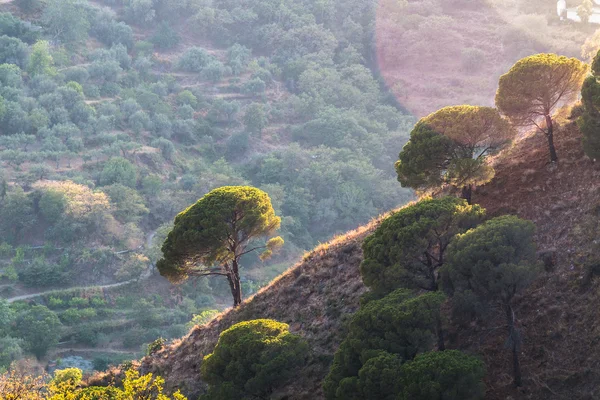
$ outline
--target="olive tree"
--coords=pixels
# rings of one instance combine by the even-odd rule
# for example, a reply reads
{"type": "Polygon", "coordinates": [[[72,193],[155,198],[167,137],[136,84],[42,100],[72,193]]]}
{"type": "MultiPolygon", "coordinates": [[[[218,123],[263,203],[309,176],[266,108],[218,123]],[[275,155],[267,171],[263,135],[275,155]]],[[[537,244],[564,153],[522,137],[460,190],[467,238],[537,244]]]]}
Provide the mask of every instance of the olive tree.
{"type": "Polygon", "coordinates": [[[554,54],[538,54],[521,59],[505,74],[500,77],[499,86],[496,96],[496,107],[504,114],[517,126],[535,126],[539,131],[544,133],[547,139],[550,153],[550,161],[554,163],[559,161],[554,143],[554,122],[552,116],[556,109],[577,99],[578,93],[585,78],[589,67],[580,60],[554,54]]]}
{"type": "Polygon", "coordinates": [[[57,345],[61,334],[62,325],[57,315],[46,307],[41,305],[32,307],[18,316],[16,322],[16,329],[20,336],[25,342],[27,349],[39,358],[43,357],[49,349],[57,345]]]}
{"type": "Polygon", "coordinates": [[[269,399],[274,390],[294,376],[295,370],[303,365],[307,359],[309,346],[300,336],[290,333],[288,325],[273,320],[261,319],[238,323],[221,333],[217,344],[213,352],[205,357],[201,366],[201,376],[210,386],[208,393],[200,398],[208,400],[246,399],[269,399]]]}
{"type": "Polygon", "coordinates": [[[500,152],[517,134],[508,121],[501,117],[496,108],[462,105],[443,108],[420,120],[412,131],[410,140],[403,149],[396,164],[398,179],[404,187],[411,187],[417,190],[425,190],[447,184],[463,189],[463,197],[470,203],[472,186],[489,182],[494,177],[494,170],[486,161],[487,156],[500,152]]]}
{"type": "Polygon", "coordinates": [[[265,244],[259,243],[254,244],[259,238],[271,236],[280,226],[281,218],[276,216],[269,197],[266,193],[256,188],[245,186],[231,186],[215,189],[207,194],[175,218],[174,227],[168,236],[162,247],[163,257],[156,265],[162,275],[175,282],[191,277],[210,276],[224,276],[229,284],[235,307],[242,303],[242,292],[240,278],[240,259],[245,255],[262,249],[261,259],[267,258],[284,243],[281,237],[270,238],[265,244]]]}
{"type": "Polygon", "coordinates": [[[514,297],[525,289],[535,278],[540,270],[536,257],[536,248],[533,241],[535,227],[533,223],[514,216],[503,216],[488,221],[474,229],[457,236],[448,249],[448,261],[444,269],[448,276],[447,290],[452,294],[465,292],[484,306],[499,303],[506,317],[509,343],[513,354],[513,372],[515,385],[520,386],[522,382],[518,354],[522,335],[517,328],[515,312],[513,306],[514,297]]]}

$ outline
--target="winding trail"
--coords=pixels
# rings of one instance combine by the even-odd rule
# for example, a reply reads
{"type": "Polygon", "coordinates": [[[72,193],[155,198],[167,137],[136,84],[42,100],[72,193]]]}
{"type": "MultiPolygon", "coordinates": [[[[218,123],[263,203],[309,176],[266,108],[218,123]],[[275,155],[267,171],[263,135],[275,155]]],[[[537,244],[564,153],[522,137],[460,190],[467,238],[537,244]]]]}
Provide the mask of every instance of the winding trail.
{"type": "MultiPolygon", "coordinates": [[[[124,286],[133,283],[145,280],[151,277],[155,266],[151,264],[140,276],[126,281],[112,284],[89,286],[55,289],[23,295],[13,297],[4,299],[9,303],[12,303],[18,301],[31,299],[65,290],[92,290],[94,289],[99,290],[110,289],[124,286]]],[[[147,235],[146,239],[145,248],[149,249],[157,232],[156,229],[147,235]]]]}
{"type": "Polygon", "coordinates": [[[58,348],[53,352],[57,354],[72,353],[100,353],[121,354],[136,354],[136,351],[120,350],[113,349],[107,348],[81,348],[71,347],[69,348],[58,348]]]}

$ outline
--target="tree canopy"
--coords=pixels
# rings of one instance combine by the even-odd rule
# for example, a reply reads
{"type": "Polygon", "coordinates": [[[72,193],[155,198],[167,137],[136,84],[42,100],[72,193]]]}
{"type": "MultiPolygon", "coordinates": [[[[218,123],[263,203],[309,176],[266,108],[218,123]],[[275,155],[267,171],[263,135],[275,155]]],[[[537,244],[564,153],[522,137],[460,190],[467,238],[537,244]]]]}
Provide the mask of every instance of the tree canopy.
{"type": "Polygon", "coordinates": [[[347,336],[340,346],[334,357],[334,361],[329,374],[324,381],[324,391],[327,399],[346,399],[345,394],[347,390],[343,388],[350,384],[355,385],[361,369],[369,359],[381,355],[382,350],[398,357],[401,362],[413,359],[417,354],[431,350],[435,342],[436,332],[440,324],[440,307],[446,297],[441,292],[432,292],[416,297],[411,291],[404,289],[399,289],[378,300],[373,300],[365,305],[353,315],[347,336]]]}
{"type": "Polygon", "coordinates": [[[458,236],[448,249],[448,262],[444,268],[449,278],[447,286],[449,293],[467,294],[480,303],[478,306],[488,307],[495,302],[500,302],[507,319],[509,341],[513,354],[513,364],[514,382],[519,387],[521,383],[521,375],[518,357],[518,349],[520,345],[520,333],[516,327],[515,314],[513,307],[513,298],[531,284],[540,270],[536,255],[536,249],[533,239],[535,228],[533,223],[514,216],[503,216],[487,221],[478,227],[458,236]]]}
{"type": "Polygon", "coordinates": [[[208,400],[249,399],[259,398],[267,399],[274,390],[294,376],[295,370],[303,365],[307,359],[309,348],[307,343],[300,336],[290,333],[288,325],[273,320],[262,319],[250,321],[241,322],[222,332],[213,353],[206,356],[201,366],[201,376],[210,386],[209,392],[201,398],[208,400]]]}
{"type": "Polygon", "coordinates": [[[592,75],[586,78],[582,86],[581,95],[584,111],[577,121],[580,130],[583,136],[582,142],[584,151],[590,158],[595,159],[600,158],[600,82],[597,81],[600,76],[600,51],[594,58],[592,65],[592,75]]]}
{"type": "Polygon", "coordinates": [[[384,295],[398,288],[420,289],[433,291],[438,289],[438,269],[445,263],[445,253],[450,241],[456,234],[465,232],[482,221],[485,211],[478,205],[473,206],[460,199],[449,197],[439,199],[427,199],[406,207],[386,218],[371,236],[366,238],[363,244],[364,260],[360,267],[361,274],[366,286],[379,295],[384,295]]]}
{"type": "Polygon", "coordinates": [[[57,344],[61,334],[62,325],[56,314],[44,306],[39,305],[31,308],[18,316],[16,322],[16,328],[20,335],[24,340],[28,349],[39,358],[43,357],[49,349],[57,344]]]}
{"type": "MultiPolygon", "coordinates": [[[[496,109],[488,107],[462,105],[443,108],[420,120],[412,131],[410,140],[403,149],[396,164],[396,170],[402,186],[411,187],[417,190],[424,190],[444,184],[449,184],[460,188],[488,182],[494,175],[493,168],[486,163],[486,157],[501,150],[514,138],[516,132],[506,120],[502,118],[496,109]]],[[[470,203],[470,193],[467,198],[470,203]]]]}
{"type": "Polygon", "coordinates": [[[468,400],[481,400],[485,398],[485,387],[482,381],[485,375],[485,366],[481,360],[456,350],[446,350],[438,352],[430,352],[419,355],[412,361],[403,365],[401,376],[403,400],[422,399],[468,400]]]}
{"type": "Polygon", "coordinates": [[[554,144],[553,137],[554,131],[552,115],[558,107],[576,100],[579,90],[588,70],[588,66],[579,60],[553,54],[538,54],[521,59],[505,74],[500,77],[499,86],[496,96],[496,107],[504,114],[517,126],[535,126],[547,136],[551,162],[557,162],[558,158],[554,144]]]}
{"type": "Polygon", "coordinates": [[[249,250],[248,245],[254,240],[271,235],[279,228],[281,220],[275,213],[268,195],[259,189],[245,186],[230,186],[213,190],[176,217],[173,230],[169,234],[162,248],[163,257],[157,264],[160,273],[173,281],[180,281],[192,276],[206,276],[210,275],[225,276],[228,280],[236,306],[241,303],[241,293],[239,263],[242,256],[260,249],[265,249],[263,256],[269,256],[273,250],[281,246],[284,240],[279,237],[269,239],[265,245],[257,245],[249,250]]]}

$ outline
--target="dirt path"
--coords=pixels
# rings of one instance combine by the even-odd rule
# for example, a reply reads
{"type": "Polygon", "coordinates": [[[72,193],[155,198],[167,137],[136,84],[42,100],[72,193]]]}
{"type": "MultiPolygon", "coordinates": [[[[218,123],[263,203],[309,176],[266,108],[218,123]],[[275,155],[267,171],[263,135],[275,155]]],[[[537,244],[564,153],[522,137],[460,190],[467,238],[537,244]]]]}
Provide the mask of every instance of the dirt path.
{"type": "Polygon", "coordinates": [[[35,298],[63,290],[84,290],[99,289],[99,290],[115,288],[123,286],[135,282],[139,280],[146,279],[151,275],[152,268],[148,268],[149,274],[146,270],[139,278],[132,279],[127,281],[113,284],[105,285],[94,286],[80,287],[75,287],[60,289],[54,289],[25,295],[17,296],[11,298],[5,299],[10,303],[22,300],[26,300],[35,298]]]}
{"type": "Polygon", "coordinates": [[[121,354],[136,354],[136,351],[120,350],[113,349],[107,348],[81,348],[71,347],[69,348],[57,348],[54,353],[56,354],[71,353],[100,353],[121,354]]]}
{"type": "MultiPolygon", "coordinates": [[[[26,300],[35,298],[56,292],[62,290],[94,290],[92,289],[100,290],[116,288],[136,282],[145,280],[151,277],[155,266],[151,264],[139,277],[131,279],[127,281],[112,284],[80,287],[75,287],[60,289],[55,289],[23,295],[13,297],[5,299],[7,302],[11,303],[22,300],[26,300]]],[[[157,232],[156,229],[147,235],[145,245],[147,250],[149,249],[157,232]]]]}

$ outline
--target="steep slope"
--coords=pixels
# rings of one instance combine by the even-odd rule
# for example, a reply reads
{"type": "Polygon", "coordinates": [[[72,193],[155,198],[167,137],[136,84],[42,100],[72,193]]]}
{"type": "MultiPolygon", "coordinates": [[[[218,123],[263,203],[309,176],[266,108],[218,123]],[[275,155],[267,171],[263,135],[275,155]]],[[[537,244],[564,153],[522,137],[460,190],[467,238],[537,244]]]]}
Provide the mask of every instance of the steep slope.
{"type": "Polygon", "coordinates": [[[377,12],[377,62],[383,78],[405,107],[415,115],[421,117],[447,105],[462,104],[492,105],[499,76],[507,71],[514,62],[525,56],[541,52],[552,52],[575,57],[580,57],[580,48],[590,33],[585,26],[559,23],[553,1],[491,0],[477,2],[456,0],[447,0],[436,2],[404,1],[380,1],[377,12]]]}
{"type": "MultiPolygon", "coordinates": [[[[505,330],[501,319],[486,326],[473,325],[467,329],[455,329],[450,333],[451,346],[480,354],[488,366],[488,399],[520,398],[525,399],[591,399],[600,397],[598,365],[600,328],[597,311],[600,306],[600,296],[592,280],[595,269],[593,247],[597,247],[598,229],[598,209],[600,205],[600,166],[584,156],[580,146],[579,133],[574,123],[567,121],[558,134],[557,143],[561,159],[559,167],[551,168],[546,164],[547,157],[544,137],[529,135],[496,160],[497,176],[488,186],[479,188],[474,200],[486,207],[490,216],[512,213],[534,221],[538,227],[537,240],[539,249],[555,261],[547,265],[546,271],[518,302],[517,313],[524,336],[522,355],[525,386],[517,391],[510,384],[510,353],[504,350],[505,330]]],[[[193,397],[203,390],[199,377],[199,367],[203,356],[211,352],[220,332],[239,321],[257,318],[272,318],[289,323],[292,329],[306,337],[314,351],[309,365],[283,393],[295,399],[322,398],[320,386],[332,356],[343,337],[345,320],[358,308],[360,295],[365,291],[358,269],[362,256],[360,247],[362,241],[379,223],[374,222],[316,249],[295,266],[237,310],[230,310],[205,326],[195,328],[184,338],[142,361],[142,370],[163,374],[170,388],[180,388],[193,397]]]]}
{"type": "Polygon", "coordinates": [[[331,358],[343,337],[344,323],[349,315],[358,309],[360,296],[366,291],[357,268],[362,258],[361,242],[377,226],[377,220],[370,224],[321,246],[305,256],[303,260],[247,301],[238,309],[227,311],[207,325],[195,328],[185,337],[152,357],[148,357],[142,361],[142,369],[165,376],[169,388],[180,388],[193,398],[202,391],[202,383],[198,380],[201,358],[212,351],[221,331],[240,321],[258,318],[270,318],[289,323],[292,331],[301,333],[310,343],[312,350],[310,364],[287,390],[295,398],[313,399],[321,394],[320,381],[327,372],[331,358]]]}

